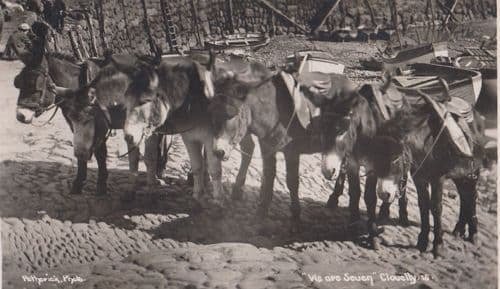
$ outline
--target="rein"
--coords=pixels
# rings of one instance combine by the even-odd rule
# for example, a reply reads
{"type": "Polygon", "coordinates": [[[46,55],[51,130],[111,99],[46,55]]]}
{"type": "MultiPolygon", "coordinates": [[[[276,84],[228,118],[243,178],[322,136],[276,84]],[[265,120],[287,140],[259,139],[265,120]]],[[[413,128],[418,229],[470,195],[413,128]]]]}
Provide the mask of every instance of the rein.
{"type": "MultiPolygon", "coordinates": [[[[41,113],[40,115],[44,113],[53,109],[54,109],[54,111],[52,115],[50,116],[48,120],[39,125],[32,123],[31,125],[35,127],[43,127],[47,125],[52,121],[55,116],[57,112],[59,107],[65,100],[63,97],[60,101],[56,102],[55,102],[47,107],[41,109],[41,113]]],[[[51,77],[48,73],[41,72],[43,75],[49,79],[49,81],[53,83],[53,81],[51,77]]],[[[46,92],[47,91],[45,91],[42,96],[44,96],[46,92]]],[[[48,89],[47,87],[46,90],[48,89]]]]}
{"type": "Polygon", "coordinates": [[[145,137],[145,133],[143,132],[141,135],[141,137],[138,142],[131,147],[127,152],[123,154],[118,156],[118,158],[122,158],[129,155],[133,150],[138,149],[140,144],[144,138],[145,137]]]}
{"type": "Polygon", "coordinates": [[[44,127],[49,124],[50,124],[53,119],[55,116],[58,110],[58,105],[54,105],[53,107],[45,109],[42,113],[46,112],[55,107],[54,111],[48,120],[39,125],[37,124],[31,123],[32,126],[40,128],[40,127],[44,127]]]}
{"type": "Polygon", "coordinates": [[[440,130],[437,135],[429,150],[426,154],[413,174],[411,175],[412,177],[413,178],[422,167],[424,163],[430,155],[432,152],[440,137],[444,131],[444,130],[446,127],[444,121],[440,129],[440,130]]]}

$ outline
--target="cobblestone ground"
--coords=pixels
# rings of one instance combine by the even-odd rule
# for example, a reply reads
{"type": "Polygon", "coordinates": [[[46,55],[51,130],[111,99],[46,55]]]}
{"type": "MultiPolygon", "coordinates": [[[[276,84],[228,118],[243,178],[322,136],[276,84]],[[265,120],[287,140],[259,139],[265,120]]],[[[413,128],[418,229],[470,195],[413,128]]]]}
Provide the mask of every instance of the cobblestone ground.
{"type": "MultiPolygon", "coordinates": [[[[89,176],[83,195],[69,195],[70,183],[76,172],[76,165],[72,153],[70,130],[59,113],[51,124],[41,128],[17,123],[14,112],[17,92],[11,84],[22,65],[16,62],[0,62],[0,84],[3,94],[0,104],[2,125],[0,142],[1,226],[4,288],[304,288],[497,288],[496,170],[482,172],[479,188],[479,244],[475,245],[453,237],[450,233],[458,217],[458,197],[452,184],[447,183],[443,205],[444,240],[447,250],[445,258],[434,259],[429,251],[422,254],[415,248],[420,222],[415,191],[411,184],[409,192],[409,215],[412,225],[406,228],[396,225],[397,206],[393,206],[391,213],[394,218],[386,225],[379,251],[369,250],[364,243],[364,231],[355,236],[348,233],[347,195],[340,197],[340,207],[334,212],[323,207],[333,186],[321,177],[318,155],[301,156],[300,191],[303,221],[302,231],[296,235],[289,232],[289,197],[285,185],[284,160],[279,156],[275,193],[268,220],[258,223],[254,217],[258,198],[261,160],[255,156],[250,167],[243,201],[226,204],[223,210],[212,208],[200,209],[190,196],[190,189],[185,180],[189,165],[186,153],[180,137],[172,137],[173,145],[169,156],[167,184],[153,194],[144,193],[145,175],[140,175],[138,188],[134,190],[127,161],[116,156],[127,151],[121,133],[109,139],[109,194],[103,198],[94,196],[96,177],[96,160],[89,162],[89,176]],[[408,280],[386,280],[387,276],[406,272],[423,277],[414,284],[408,280]],[[33,276],[50,278],[40,283],[33,282],[33,276]],[[128,198],[133,190],[138,192],[135,199],[128,198]]],[[[328,49],[345,60],[348,74],[356,80],[370,81],[377,73],[361,71],[352,60],[376,52],[375,45],[330,44],[328,49]]],[[[228,195],[238,169],[239,157],[234,152],[229,161],[225,162],[223,177],[228,195]]],[[[311,43],[301,39],[293,42],[311,48],[311,43]]],[[[364,215],[366,208],[361,200],[361,209],[364,215]]],[[[287,52],[297,48],[291,45],[287,52]]],[[[316,46],[328,45],[316,42],[316,46]]]]}

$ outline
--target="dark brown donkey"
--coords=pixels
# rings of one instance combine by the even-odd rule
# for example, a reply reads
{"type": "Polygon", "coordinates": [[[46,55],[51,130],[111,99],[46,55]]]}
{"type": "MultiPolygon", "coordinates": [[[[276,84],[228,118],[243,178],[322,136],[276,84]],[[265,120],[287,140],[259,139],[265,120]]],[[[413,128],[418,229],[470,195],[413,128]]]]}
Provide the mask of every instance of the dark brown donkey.
{"type": "Polygon", "coordinates": [[[341,123],[343,118],[348,115],[352,100],[352,90],[349,89],[348,81],[344,76],[332,75],[326,75],[331,85],[322,101],[320,118],[314,118],[307,129],[303,128],[296,116],[294,104],[286,85],[280,74],[268,78],[269,73],[264,66],[257,64],[249,64],[248,75],[262,75],[261,79],[246,81],[244,76],[228,73],[223,74],[215,73],[215,96],[209,109],[212,113],[216,136],[215,143],[224,145],[216,145],[216,154],[220,157],[224,157],[230,150],[230,146],[236,143],[230,139],[236,135],[255,134],[258,138],[262,153],[263,165],[261,193],[261,200],[258,211],[259,217],[264,217],[267,213],[273,194],[273,185],[276,172],[276,151],[284,152],[286,164],[286,182],[291,195],[292,231],[299,229],[300,219],[300,208],[298,191],[299,181],[299,160],[300,154],[309,154],[321,152],[332,145],[335,139],[332,129],[341,123]]]}
{"type": "MultiPolygon", "coordinates": [[[[92,104],[87,89],[78,90],[90,81],[93,75],[96,75],[104,64],[100,62],[88,61],[83,64],[78,64],[70,57],[58,54],[47,53],[45,49],[45,40],[47,28],[39,23],[33,26],[34,34],[21,52],[23,61],[27,65],[16,78],[14,84],[20,91],[17,106],[17,118],[20,122],[29,123],[36,117],[52,107],[56,106],[61,109],[63,115],[74,133],[73,138],[74,153],[78,160],[78,168],[77,175],[72,185],[71,193],[81,193],[87,174],[87,162],[94,151],[98,165],[97,194],[106,194],[107,171],[106,166],[106,136],[113,123],[123,123],[124,119],[121,113],[111,113],[111,117],[107,116],[99,106],[92,104]],[[65,98],[57,94],[51,89],[54,85],[71,89],[76,93],[68,93],[65,98]]],[[[132,145],[128,145],[132,152],[129,156],[129,163],[131,171],[138,171],[139,151],[132,145]]]]}
{"type": "MultiPolygon", "coordinates": [[[[213,187],[213,201],[217,204],[221,204],[224,198],[223,188],[221,181],[221,161],[215,156],[213,146],[213,131],[208,110],[209,99],[213,96],[213,85],[209,75],[210,60],[216,61],[214,58],[202,57],[196,61],[191,57],[171,56],[164,58],[156,69],[156,73],[159,81],[158,87],[154,94],[154,98],[147,102],[131,101],[127,107],[127,120],[125,126],[125,132],[129,138],[138,141],[145,135],[146,147],[145,160],[148,172],[148,179],[152,178],[154,172],[149,168],[155,168],[157,160],[155,150],[154,140],[162,134],[181,134],[190,159],[193,176],[193,197],[200,199],[205,189],[205,168],[211,178],[213,187]],[[203,150],[205,151],[206,159],[202,155],[203,150]]],[[[137,100],[143,98],[140,93],[135,95],[137,100]]]]}
{"type": "Polygon", "coordinates": [[[344,180],[346,173],[349,181],[349,205],[352,221],[359,220],[359,202],[361,195],[359,172],[361,164],[365,167],[366,174],[365,191],[364,196],[368,212],[368,229],[373,247],[377,247],[375,236],[382,231],[376,227],[376,200],[372,201],[376,189],[383,202],[380,212],[380,218],[388,218],[389,207],[395,196],[399,194],[399,222],[405,226],[409,224],[407,213],[406,184],[406,178],[402,177],[400,183],[396,185],[391,181],[386,181],[391,175],[388,169],[390,167],[389,156],[398,152],[399,147],[381,137],[376,143],[371,140],[376,136],[379,130],[386,122],[395,117],[399,110],[403,108],[403,96],[390,82],[388,78],[383,85],[371,84],[364,84],[353,97],[351,104],[347,125],[340,128],[335,144],[323,154],[322,162],[323,172],[326,178],[330,178],[334,172],[341,170],[334,186],[334,191],[328,200],[327,207],[335,208],[342,193],[344,180]],[[377,102],[376,94],[380,98],[388,98],[394,100],[384,104],[377,102]],[[380,179],[377,187],[377,175],[380,179]]]}
{"type": "MultiPolygon", "coordinates": [[[[454,234],[465,236],[465,225],[469,226],[469,239],[474,242],[477,231],[476,202],[477,195],[476,187],[479,171],[485,157],[483,146],[484,142],[484,128],[481,117],[478,113],[474,113],[474,120],[469,124],[473,146],[473,157],[469,157],[461,153],[456,147],[444,129],[443,122],[431,105],[425,102],[423,98],[412,99],[405,97],[402,109],[396,112],[395,116],[378,128],[376,136],[368,139],[361,136],[357,137],[353,131],[359,130],[359,125],[367,122],[355,123],[350,126],[348,136],[336,143],[338,149],[343,147],[348,150],[347,154],[358,151],[357,155],[376,155],[382,165],[374,168],[385,171],[387,176],[381,178],[382,183],[388,186],[397,187],[406,182],[406,175],[410,172],[416,187],[421,218],[421,231],[418,238],[417,248],[424,252],[428,245],[428,235],[430,230],[429,219],[429,209],[432,213],[434,218],[434,230],[433,253],[436,257],[441,254],[443,244],[441,219],[442,205],[442,191],[443,181],[447,178],[451,178],[454,182],[460,196],[460,215],[454,230],[454,234]],[[431,196],[429,196],[428,185],[431,185],[431,196]]],[[[368,210],[369,222],[374,223],[377,195],[375,191],[376,178],[368,178],[366,187],[365,198],[368,210]]],[[[353,117],[363,119],[376,117],[373,113],[369,113],[364,105],[353,106],[352,113],[353,117]]]]}

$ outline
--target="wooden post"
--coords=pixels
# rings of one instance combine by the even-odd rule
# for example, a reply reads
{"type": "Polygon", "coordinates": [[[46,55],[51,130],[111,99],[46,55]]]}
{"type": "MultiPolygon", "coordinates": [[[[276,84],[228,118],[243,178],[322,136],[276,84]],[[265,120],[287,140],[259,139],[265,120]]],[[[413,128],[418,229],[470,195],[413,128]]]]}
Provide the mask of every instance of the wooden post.
{"type": "Polygon", "coordinates": [[[144,18],[144,23],[143,21],[145,31],[148,37],[148,40],[150,48],[152,55],[159,55],[157,54],[162,52],[158,51],[159,47],[156,44],[152,35],[149,23],[147,11],[147,8],[145,0],[141,0],[143,10],[144,18]]]}
{"type": "Polygon", "coordinates": [[[124,0],[119,0],[123,16],[123,18],[125,25],[125,29],[126,35],[129,43],[129,47],[131,50],[134,46],[132,43],[131,37],[128,25],[128,19],[127,19],[125,7],[124,0]]]}
{"type": "Polygon", "coordinates": [[[198,47],[204,47],[204,43],[202,39],[200,34],[200,30],[199,26],[197,9],[196,5],[194,1],[195,0],[191,0],[191,4],[193,19],[195,31],[195,35],[198,47]]]}
{"type": "Polygon", "coordinates": [[[76,40],[72,32],[74,31],[70,30],[68,32],[68,37],[69,35],[70,42],[73,52],[75,56],[79,61],[83,61],[83,58],[81,53],[78,47],[77,41],[76,40]]]}
{"type": "Polygon", "coordinates": [[[453,15],[453,11],[455,8],[457,4],[458,0],[455,0],[451,8],[450,8],[448,13],[443,23],[443,26],[446,26],[449,21],[451,16],[453,15]]]}
{"type": "Polygon", "coordinates": [[[108,49],[108,47],[107,42],[105,36],[106,35],[105,30],[105,22],[103,10],[103,0],[97,0],[98,2],[96,6],[97,13],[98,17],[99,26],[99,30],[103,51],[109,50],[108,49]]]}
{"type": "MultiPolygon", "coordinates": [[[[449,8],[444,4],[438,0],[436,0],[436,1],[444,13],[448,14],[447,15],[446,17],[448,18],[448,17],[452,20],[456,22],[459,22],[459,20],[454,16],[453,11],[458,1],[458,0],[455,1],[452,7],[453,8],[449,8]]],[[[444,20],[443,23],[441,24],[444,24],[444,20]]]]}
{"type": "Polygon", "coordinates": [[[322,18],[319,24],[314,28],[312,32],[313,34],[317,34],[319,30],[325,23],[328,17],[330,16],[341,1],[342,0],[332,0],[334,1],[330,7],[327,12],[322,18]]]}
{"type": "Polygon", "coordinates": [[[422,40],[421,42],[421,39],[419,31],[419,27],[415,27],[415,30],[418,44],[421,44],[422,40]]]}
{"type": "Polygon", "coordinates": [[[428,6],[430,10],[431,14],[431,24],[434,28],[435,24],[435,14],[433,0],[428,0],[428,6]]]}
{"type": "Polygon", "coordinates": [[[53,40],[54,51],[57,53],[59,53],[59,50],[57,42],[57,33],[56,33],[53,31],[51,31],[51,35],[53,40]]]}
{"type": "MultiPolygon", "coordinates": [[[[282,12],[271,4],[268,0],[254,0],[260,3],[280,17],[291,24],[296,27],[300,30],[306,33],[310,32],[305,28],[300,25],[287,16],[282,12]]],[[[337,0],[339,1],[341,0],[337,0]]]]}
{"type": "Polygon", "coordinates": [[[235,28],[233,20],[233,16],[234,12],[233,2],[232,0],[228,0],[229,19],[230,30],[234,35],[235,28]]]}
{"type": "Polygon", "coordinates": [[[392,0],[389,4],[390,4],[391,14],[392,14],[391,16],[393,24],[399,44],[400,44],[400,48],[403,48],[401,37],[398,27],[398,23],[397,16],[398,18],[397,9],[397,5],[396,0],[392,0]]]}
{"type": "Polygon", "coordinates": [[[374,29],[377,25],[375,15],[372,7],[369,1],[370,0],[364,0],[364,2],[368,9],[370,14],[371,20],[373,27],[374,29]]]}
{"type": "Polygon", "coordinates": [[[81,34],[79,30],[75,30],[76,35],[77,37],[77,41],[80,48],[81,48],[83,59],[88,59],[89,57],[89,53],[86,47],[81,34]]]}
{"type": "Polygon", "coordinates": [[[90,45],[91,51],[90,49],[91,53],[90,53],[92,57],[96,57],[98,56],[98,52],[96,42],[94,30],[93,25],[93,23],[89,12],[85,12],[85,16],[89,30],[91,46],[90,45]]]}

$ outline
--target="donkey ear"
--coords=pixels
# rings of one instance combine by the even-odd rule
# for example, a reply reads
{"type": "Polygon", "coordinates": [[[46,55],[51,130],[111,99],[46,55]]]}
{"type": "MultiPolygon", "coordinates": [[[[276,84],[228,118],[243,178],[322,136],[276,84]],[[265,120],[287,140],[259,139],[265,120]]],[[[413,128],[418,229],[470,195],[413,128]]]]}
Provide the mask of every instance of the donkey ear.
{"type": "Polygon", "coordinates": [[[213,75],[211,70],[210,70],[205,66],[196,61],[193,61],[196,70],[203,87],[203,91],[205,95],[208,99],[212,99],[215,95],[215,92],[213,80],[213,75]]]}

